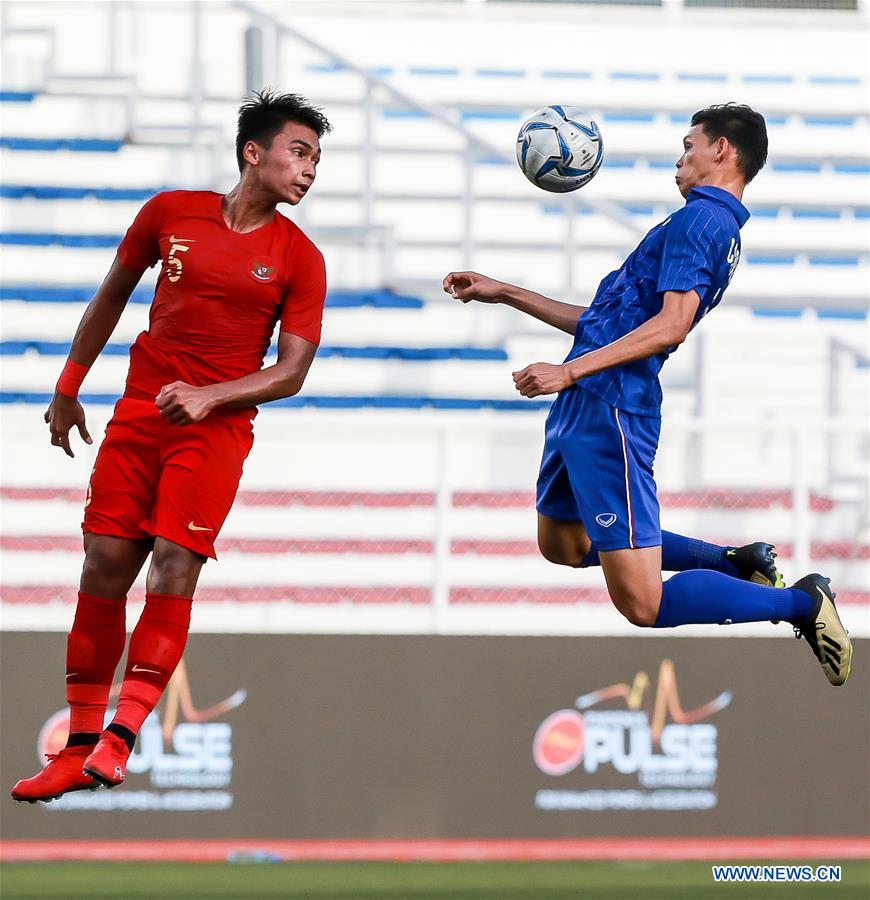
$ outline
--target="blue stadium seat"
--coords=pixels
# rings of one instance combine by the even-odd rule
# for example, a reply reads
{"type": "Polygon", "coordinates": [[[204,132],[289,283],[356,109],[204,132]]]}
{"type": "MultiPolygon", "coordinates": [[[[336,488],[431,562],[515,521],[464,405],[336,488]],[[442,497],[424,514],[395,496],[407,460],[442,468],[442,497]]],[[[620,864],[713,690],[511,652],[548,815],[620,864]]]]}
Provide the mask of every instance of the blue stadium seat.
{"type": "Polygon", "coordinates": [[[124,235],[117,234],[69,234],[22,232],[0,232],[0,244],[7,244],[25,246],[48,246],[55,245],[67,247],[86,248],[113,248],[118,246],[124,235]]]}
{"type": "MultiPolygon", "coordinates": [[[[311,407],[323,409],[362,409],[366,408],[393,409],[481,410],[485,409],[520,412],[536,412],[549,407],[553,399],[541,400],[518,399],[514,400],[454,398],[416,396],[388,396],[366,397],[342,396],[294,396],[263,405],[275,408],[296,408],[311,407]]],[[[0,393],[0,404],[29,404],[43,406],[51,402],[52,396],[49,392],[15,392],[5,391],[0,393]]],[[[83,405],[113,405],[119,398],[119,394],[91,394],[83,393],[78,396],[83,405]]]]}
{"type": "MultiPolygon", "coordinates": [[[[76,303],[89,302],[98,287],[85,285],[51,286],[35,284],[1,284],[0,289],[0,300],[16,300],[28,302],[43,302],[76,303]]],[[[370,307],[385,309],[419,309],[423,307],[423,302],[420,298],[397,293],[385,289],[368,291],[340,290],[330,291],[327,296],[326,305],[330,307],[343,308],[370,307]]],[[[153,296],[153,289],[141,288],[133,292],[131,303],[150,303],[153,296]]],[[[116,246],[118,238],[114,244],[101,244],[98,246],[116,246]]],[[[69,246],[89,246],[80,242],[69,246]]]]}
{"type": "MultiPolygon", "coordinates": [[[[335,346],[323,345],[318,348],[317,355],[322,358],[337,357],[349,359],[401,360],[406,361],[430,361],[454,359],[480,361],[508,361],[508,355],[502,348],[462,347],[432,347],[428,348],[372,346],[335,346]]],[[[71,348],[71,343],[36,340],[0,341],[0,356],[18,356],[33,352],[41,356],[67,356],[71,348]]],[[[129,343],[109,343],[103,349],[102,354],[122,356],[129,352],[129,343]]],[[[278,349],[273,345],[268,352],[270,356],[276,355],[278,349]]]]}
{"type": "MultiPolygon", "coordinates": [[[[708,82],[723,83],[735,78],[747,84],[776,85],[793,85],[804,83],[821,86],[859,86],[863,82],[859,76],[847,74],[837,75],[808,75],[801,77],[787,72],[773,73],[748,72],[734,76],[721,72],[679,72],[672,74],[647,70],[612,70],[600,74],[613,81],[639,81],[656,82],[671,79],[681,82],[708,82]]],[[[515,79],[542,77],[555,79],[568,78],[594,78],[596,74],[586,70],[542,68],[536,69],[509,67],[474,67],[466,73],[476,77],[489,79],[496,78],[515,79]]],[[[458,67],[433,64],[412,64],[405,67],[384,63],[369,68],[370,72],[384,76],[399,74],[417,77],[459,77],[464,73],[458,67]]],[[[345,73],[349,71],[345,66],[335,63],[311,63],[305,67],[307,71],[319,74],[332,74],[345,73]]]]}
{"type": "Polygon", "coordinates": [[[123,140],[80,138],[41,138],[19,137],[0,137],[0,148],[22,151],[61,151],[84,152],[105,152],[114,153],[119,151],[124,144],[123,140]]]}

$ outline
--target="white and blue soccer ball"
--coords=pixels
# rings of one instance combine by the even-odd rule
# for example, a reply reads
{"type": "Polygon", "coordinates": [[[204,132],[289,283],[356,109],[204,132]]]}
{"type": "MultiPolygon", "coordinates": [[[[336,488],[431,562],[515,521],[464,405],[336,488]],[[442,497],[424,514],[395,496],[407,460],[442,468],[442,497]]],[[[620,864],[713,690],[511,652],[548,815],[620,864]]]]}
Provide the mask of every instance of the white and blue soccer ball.
{"type": "Polygon", "coordinates": [[[525,176],[535,185],[549,192],[563,193],[577,190],[593,179],[603,163],[603,142],[599,126],[574,107],[552,105],[539,110],[529,117],[519,131],[516,147],[517,161],[525,176]]]}

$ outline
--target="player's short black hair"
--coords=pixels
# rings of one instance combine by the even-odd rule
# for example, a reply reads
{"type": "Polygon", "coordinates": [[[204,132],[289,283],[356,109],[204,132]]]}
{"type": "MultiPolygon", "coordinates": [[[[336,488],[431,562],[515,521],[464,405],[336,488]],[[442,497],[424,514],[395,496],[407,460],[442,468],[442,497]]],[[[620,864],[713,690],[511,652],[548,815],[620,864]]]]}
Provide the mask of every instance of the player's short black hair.
{"type": "Polygon", "coordinates": [[[296,94],[279,94],[269,89],[256,92],[241,105],[239,109],[236,143],[236,156],[240,173],[244,167],[243,149],[248,141],[254,141],[267,149],[271,147],[272,139],[283,129],[287,122],[294,122],[310,128],[320,137],[332,130],[332,126],[320,109],[312,105],[306,98],[296,94]]]}
{"type": "Polygon", "coordinates": [[[765,119],[761,114],[746,105],[728,103],[711,106],[692,115],[691,126],[702,125],[704,132],[711,141],[724,137],[734,146],[737,152],[738,165],[747,182],[750,183],[766,162],[768,150],[768,140],[765,119]]]}

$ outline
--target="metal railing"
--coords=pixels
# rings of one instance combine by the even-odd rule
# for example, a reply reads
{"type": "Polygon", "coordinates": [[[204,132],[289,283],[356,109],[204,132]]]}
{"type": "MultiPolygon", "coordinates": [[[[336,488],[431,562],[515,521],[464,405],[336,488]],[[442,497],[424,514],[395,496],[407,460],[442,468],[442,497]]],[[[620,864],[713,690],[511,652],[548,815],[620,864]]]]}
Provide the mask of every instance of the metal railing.
{"type": "MultiPolygon", "coordinates": [[[[364,228],[372,225],[375,197],[374,160],[377,143],[376,129],[380,111],[388,104],[420,113],[461,139],[463,147],[457,152],[462,162],[460,256],[462,268],[472,268],[477,237],[474,232],[472,213],[476,198],[474,170],[480,159],[495,160],[514,165],[513,149],[507,150],[484,139],[463,124],[457,111],[425,102],[392,84],[389,80],[369,71],[363,66],[247,0],[234,0],[233,6],[250,13],[252,25],[263,29],[266,37],[260,44],[272,46],[271,67],[248,67],[266,75],[271,74],[273,83],[281,84],[282,40],[293,41],[314,51],[327,61],[357,76],[364,83],[364,126],[360,150],[362,157],[361,223],[364,228]]],[[[639,236],[643,231],[621,207],[610,201],[571,194],[558,197],[548,196],[549,205],[562,205],[566,214],[562,245],[564,296],[574,297],[577,242],[575,217],[580,208],[588,208],[626,228],[631,235],[639,236]]],[[[518,241],[517,247],[535,250],[534,245],[518,241]]],[[[507,242],[490,242],[491,246],[510,248],[507,242]]],[[[398,248],[406,243],[398,236],[394,242],[398,248]]]]}
{"type": "MultiPolygon", "coordinates": [[[[236,503],[216,545],[221,564],[206,569],[197,602],[209,605],[208,630],[361,632],[625,634],[634,630],[610,608],[601,571],[551,565],[541,558],[535,543],[534,483],[543,435],[543,415],[419,414],[267,410],[257,420],[257,436],[236,503]],[[334,465],[349,444],[353,446],[354,467],[334,465]]],[[[867,423],[852,420],[704,421],[677,418],[666,420],[656,467],[663,528],[722,544],[767,540],[778,545],[779,566],[790,582],[813,570],[830,576],[857,633],[868,634],[868,565],[867,478],[845,490],[826,481],[825,439],[829,433],[855,447],[867,437],[867,423]],[[704,454],[697,476],[689,477],[679,461],[689,452],[704,454]],[[776,442],[774,453],[763,450],[767,441],[776,442]]],[[[8,506],[3,553],[3,586],[9,590],[6,628],[68,626],[62,605],[48,608],[49,597],[72,599],[81,564],[80,508],[95,447],[86,447],[46,484],[32,463],[57,452],[33,428],[32,406],[4,411],[4,506],[8,506]]],[[[109,410],[88,408],[93,432],[109,410]]],[[[866,451],[857,450],[856,463],[866,462],[866,451]]],[[[130,596],[141,599],[141,584],[130,596]]]]}

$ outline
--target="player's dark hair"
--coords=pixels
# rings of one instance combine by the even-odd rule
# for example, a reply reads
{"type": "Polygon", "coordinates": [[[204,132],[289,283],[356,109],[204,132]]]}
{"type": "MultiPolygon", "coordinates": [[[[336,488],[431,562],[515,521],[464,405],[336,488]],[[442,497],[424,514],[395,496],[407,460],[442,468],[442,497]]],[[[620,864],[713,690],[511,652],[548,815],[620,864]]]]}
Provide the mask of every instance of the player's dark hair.
{"type": "Polygon", "coordinates": [[[314,106],[305,98],[296,94],[279,94],[269,89],[256,92],[239,107],[238,128],[236,140],[236,154],[239,171],[243,170],[245,163],[243,151],[247,141],[252,141],[269,150],[275,136],[283,129],[287,122],[293,122],[310,128],[320,137],[332,130],[332,126],[320,109],[314,106]]]}
{"type": "Polygon", "coordinates": [[[739,168],[748,184],[766,163],[768,149],[768,140],[765,120],[762,115],[748,106],[734,103],[719,104],[699,111],[692,116],[691,126],[702,125],[704,132],[711,142],[724,136],[735,148],[739,168]]]}

